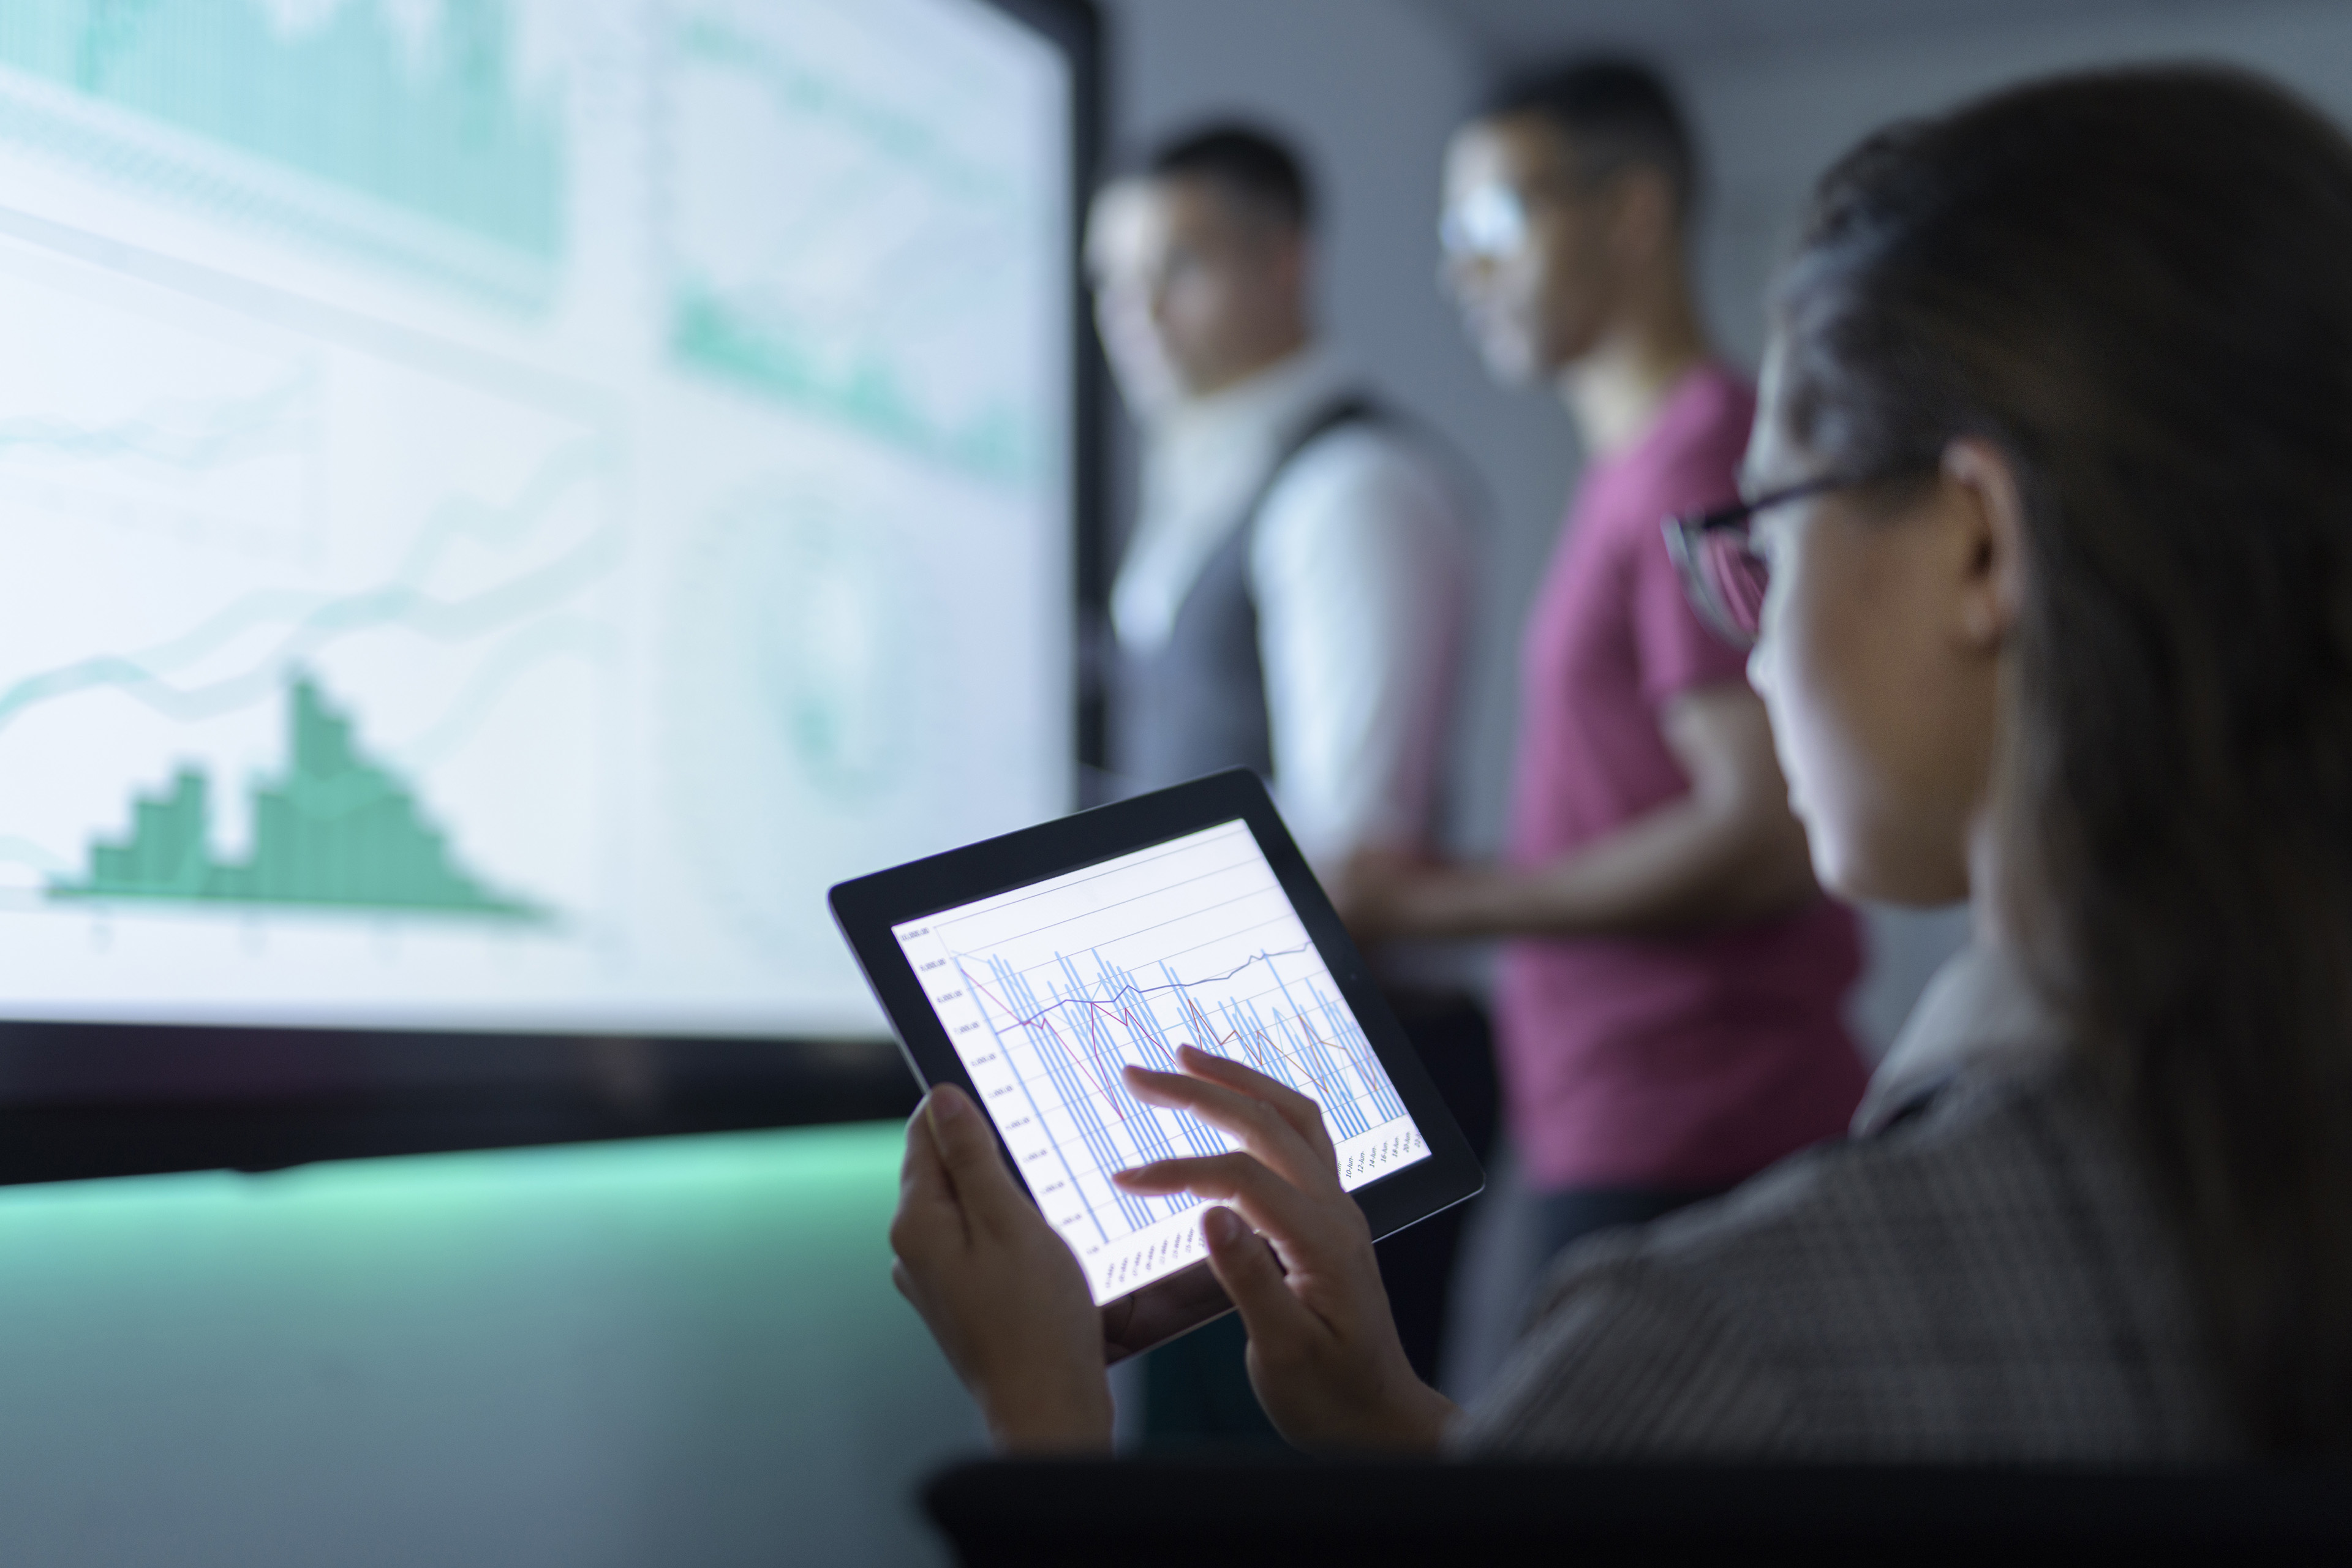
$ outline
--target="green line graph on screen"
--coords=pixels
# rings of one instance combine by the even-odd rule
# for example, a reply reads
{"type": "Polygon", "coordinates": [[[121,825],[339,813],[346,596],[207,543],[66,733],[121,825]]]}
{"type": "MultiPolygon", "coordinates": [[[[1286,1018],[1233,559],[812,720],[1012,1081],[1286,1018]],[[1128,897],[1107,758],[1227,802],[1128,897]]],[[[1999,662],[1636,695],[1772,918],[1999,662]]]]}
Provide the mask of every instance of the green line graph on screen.
{"type": "Polygon", "coordinates": [[[480,377],[470,363],[400,342],[379,350],[295,329],[63,257],[0,246],[0,320],[9,322],[9,353],[0,356],[0,504],[12,569],[0,576],[0,912],[85,923],[284,921],[341,912],[499,926],[562,941],[601,910],[600,734],[623,642],[611,581],[627,552],[626,436],[608,411],[562,387],[480,377]]]}
{"type": "MultiPolygon", "coordinates": [[[[95,691],[121,690],[175,721],[194,722],[247,707],[276,688],[281,669],[359,636],[392,633],[459,646],[490,640],[526,658],[489,658],[481,670],[509,679],[544,654],[567,651],[599,640],[576,634],[565,608],[605,575],[618,560],[620,540],[601,527],[468,594],[437,594],[430,587],[446,558],[465,545],[521,546],[554,514],[609,478],[611,453],[592,441],[551,454],[507,506],[490,505],[473,498],[449,498],[435,508],[401,557],[392,579],[345,592],[263,585],[236,595],[182,633],[128,655],[98,654],[23,676],[0,688],[0,730],[28,709],[95,691]],[[231,672],[219,671],[220,659],[255,645],[262,649],[231,672]],[[211,678],[177,684],[175,675],[209,669],[211,678]]],[[[486,694],[469,689],[467,703],[478,707],[486,694]]]]}
{"type": "Polygon", "coordinates": [[[443,0],[425,5],[360,0],[294,5],[274,0],[12,0],[0,14],[0,135],[211,210],[522,300],[541,297],[565,247],[566,157],[561,101],[550,72],[528,80],[511,0],[443,0]]]}
{"type": "MultiPolygon", "coordinates": [[[[177,574],[123,583],[119,624],[179,621],[183,630],[121,653],[91,652],[0,683],[0,760],[10,771],[1,794],[27,821],[0,821],[0,861],[39,871],[39,895],[57,904],[137,903],[359,910],[549,924],[564,900],[515,890],[529,875],[490,877],[472,869],[440,821],[432,777],[463,775],[455,801],[495,858],[501,832],[520,825],[538,846],[520,858],[578,897],[593,824],[550,836],[592,795],[593,706],[616,646],[597,605],[599,587],[620,560],[620,540],[606,518],[614,453],[592,435],[552,446],[499,499],[460,494],[426,505],[382,579],[340,588],[299,586],[203,537],[183,542],[177,574]],[[400,691],[405,700],[395,761],[370,742],[362,721],[369,691],[400,691]],[[13,740],[50,713],[71,710],[80,745],[68,756],[13,740]],[[237,796],[215,785],[241,764],[251,784],[237,796]],[[221,848],[226,830],[242,825],[246,848],[221,848]],[[178,757],[160,791],[150,784],[163,757],[178,757]],[[273,710],[284,721],[265,731],[257,720],[273,710]]],[[[71,619],[15,633],[75,636],[71,619]]],[[[514,424],[487,440],[524,435],[514,424]]]]}
{"type": "Polygon", "coordinates": [[[32,506],[65,521],[183,533],[201,529],[257,555],[295,556],[316,546],[324,479],[322,427],[317,365],[299,359],[275,363],[253,355],[241,366],[225,348],[220,355],[225,377],[246,369],[252,388],[197,398],[161,390],[135,404],[89,417],[58,411],[0,416],[0,502],[32,506]]]}
{"type": "Polygon", "coordinates": [[[306,367],[296,367],[282,382],[258,389],[250,396],[207,403],[180,399],[159,399],[111,426],[91,426],[47,414],[0,418],[0,461],[32,453],[70,460],[114,460],[188,473],[224,468],[300,444],[290,435],[310,422],[303,416],[312,389],[306,367]]]}
{"type": "Polygon", "coordinates": [[[1013,486],[1035,480],[1045,455],[1036,414],[1052,362],[1058,245],[1038,122],[989,95],[1003,92],[1003,78],[926,57],[928,33],[893,27],[888,10],[797,0],[696,0],[671,17],[667,40],[671,352],[688,368],[980,478],[1013,486]]]}

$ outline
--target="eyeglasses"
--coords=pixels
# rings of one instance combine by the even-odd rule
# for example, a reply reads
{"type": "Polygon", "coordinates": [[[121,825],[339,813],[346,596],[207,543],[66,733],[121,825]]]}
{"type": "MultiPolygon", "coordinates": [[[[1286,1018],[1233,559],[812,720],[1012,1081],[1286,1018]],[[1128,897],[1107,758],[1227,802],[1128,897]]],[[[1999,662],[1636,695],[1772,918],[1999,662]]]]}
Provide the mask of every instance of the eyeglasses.
{"type": "Polygon", "coordinates": [[[1441,249],[1450,261],[1498,263],[1517,254],[1526,243],[1536,217],[1533,208],[1548,204],[1572,204],[1598,195],[1624,166],[1621,160],[1575,170],[1525,174],[1517,186],[1494,180],[1473,187],[1442,215],[1438,229],[1441,249]]]}
{"type": "Polygon", "coordinates": [[[1516,253],[1525,241],[1528,222],[1525,203],[1517,191],[1496,183],[1476,186],[1441,218],[1440,244],[1447,257],[1465,260],[1497,260],[1516,253]]]}
{"type": "Polygon", "coordinates": [[[1706,511],[1670,517],[1663,524],[1666,545],[1692,606],[1714,632],[1736,647],[1752,647],[1760,637],[1762,611],[1769,584],[1769,563],[1752,549],[1750,525],[1756,513],[1826,492],[1873,482],[1884,476],[1834,474],[1806,480],[1760,496],[1706,511]]]}

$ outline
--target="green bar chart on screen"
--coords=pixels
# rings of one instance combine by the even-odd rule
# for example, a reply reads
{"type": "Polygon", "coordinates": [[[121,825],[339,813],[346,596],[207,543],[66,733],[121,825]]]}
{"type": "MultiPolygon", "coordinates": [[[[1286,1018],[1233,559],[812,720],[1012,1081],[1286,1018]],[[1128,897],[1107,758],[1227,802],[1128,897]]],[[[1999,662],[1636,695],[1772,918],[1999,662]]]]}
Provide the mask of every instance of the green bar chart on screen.
{"type": "Polygon", "coordinates": [[[521,87],[509,0],[442,0],[430,29],[404,38],[394,26],[394,5],[270,6],[263,0],[10,0],[0,21],[0,134],[229,215],[520,296],[541,293],[565,246],[565,163],[561,114],[551,90],[521,87]]]}
{"type": "Polygon", "coordinates": [[[93,844],[86,878],[52,882],[49,896],[60,900],[131,900],[320,907],[544,921],[548,911],[486,888],[457,867],[446,837],[427,819],[415,795],[395,773],[366,760],[355,747],[352,721],[332,710],[313,681],[298,678],[289,689],[289,767],[281,779],[255,787],[250,804],[255,840],[248,858],[232,863],[215,858],[210,846],[211,785],[204,771],[183,767],[165,795],[134,801],[131,832],[121,840],[93,844]]]}

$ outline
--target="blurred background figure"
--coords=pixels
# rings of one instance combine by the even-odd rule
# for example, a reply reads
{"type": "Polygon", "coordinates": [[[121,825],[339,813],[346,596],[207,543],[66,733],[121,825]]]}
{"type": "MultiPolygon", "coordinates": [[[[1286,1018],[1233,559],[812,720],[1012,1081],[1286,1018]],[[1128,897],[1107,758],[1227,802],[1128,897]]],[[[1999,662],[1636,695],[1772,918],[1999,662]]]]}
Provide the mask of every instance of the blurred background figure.
{"type": "MultiPolygon", "coordinates": [[[[1140,500],[1111,597],[1117,662],[1111,724],[1115,789],[1151,789],[1227,766],[1247,766],[1267,778],[1307,858],[1328,877],[1358,851],[1423,852],[1433,841],[1470,580],[1468,511],[1454,476],[1420,432],[1370,395],[1356,372],[1317,341],[1310,309],[1313,199],[1296,154],[1261,131],[1228,122],[1171,139],[1099,190],[1087,227],[1086,258],[1101,338],[1122,397],[1144,437],[1140,500]]],[[[1247,1384],[1238,1321],[1230,1318],[1145,1358],[1142,1430],[1151,1439],[1275,1438],[1247,1384]]],[[[1439,1085],[1483,1154],[1496,1121],[1494,1072],[1485,1012],[1458,986],[1408,983],[1409,956],[1388,954],[1388,991],[1439,1085]]],[[[1382,1264],[1409,1352],[1425,1376],[1434,1376],[1460,1215],[1418,1226],[1383,1247],[1382,1264]]]]}
{"type": "Polygon", "coordinates": [[[1866,1077],[1841,1013],[1861,964],[1854,917],[1820,894],[1742,655],[1709,632],[1687,607],[1659,527],[1665,515],[1731,501],[1754,410],[1753,392],[1711,349],[1685,276],[1684,238],[1696,181],[1692,143],[1668,91],[1644,67],[1594,59],[1512,84],[1452,139],[1444,161],[1444,276],[1486,369],[1500,382],[1553,390],[1580,433],[1587,463],[1523,637],[1519,727],[1507,851],[1497,867],[1447,864],[1381,847],[1360,853],[1343,879],[1343,910],[1367,935],[1508,939],[1496,991],[1508,1123],[1551,1253],[1597,1228],[1649,1219],[1734,1184],[1798,1148],[1844,1131],[1866,1077]]]}

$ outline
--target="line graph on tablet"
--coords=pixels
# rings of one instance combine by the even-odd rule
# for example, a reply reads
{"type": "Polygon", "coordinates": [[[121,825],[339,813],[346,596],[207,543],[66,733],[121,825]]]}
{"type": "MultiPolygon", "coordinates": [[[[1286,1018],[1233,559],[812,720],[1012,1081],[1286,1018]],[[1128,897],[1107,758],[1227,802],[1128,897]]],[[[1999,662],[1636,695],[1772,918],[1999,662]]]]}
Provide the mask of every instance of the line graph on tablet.
{"type": "Polygon", "coordinates": [[[1337,1150],[1343,1184],[1350,1190],[1427,1156],[1427,1147],[1245,823],[1236,821],[892,928],[982,1100],[1048,1217],[1077,1253],[1098,1300],[1108,1300],[1186,1266],[1202,1255],[1197,1198],[1143,1198],[1114,1187],[1109,1173],[1154,1160],[1218,1154],[1235,1145],[1191,1114],[1147,1106],[1129,1092],[1119,1072],[1126,1064],[1171,1070],[1183,1043],[1244,1062],[1318,1101],[1337,1150]]]}

